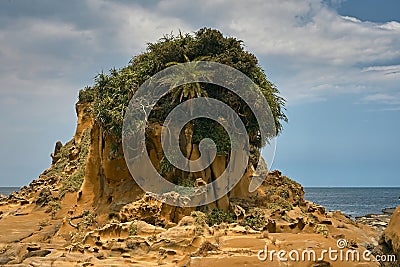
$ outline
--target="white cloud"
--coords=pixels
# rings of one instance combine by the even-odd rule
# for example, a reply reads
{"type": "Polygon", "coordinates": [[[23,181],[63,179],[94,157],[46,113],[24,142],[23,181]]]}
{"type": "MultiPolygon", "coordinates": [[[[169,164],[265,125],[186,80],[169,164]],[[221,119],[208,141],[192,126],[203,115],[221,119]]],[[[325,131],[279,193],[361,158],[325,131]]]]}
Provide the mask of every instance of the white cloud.
{"type": "Polygon", "coordinates": [[[300,103],[319,100],[332,93],[369,91],[384,90],[399,90],[400,77],[392,71],[390,79],[383,73],[373,73],[364,71],[367,66],[385,65],[394,61],[400,62],[400,29],[397,22],[382,24],[361,21],[355,18],[341,16],[318,1],[285,1],[283,5],[281,1],[268,1],[261,5],[236,2],[232,6],[232,10],[242,10],[241,15],[236,17],[231,13],[227,12],[220,24],[221,28],[228,28],[228,32],[244,40],[249,49],[255,52],[259,57],[267,59],[272,57],[277,60],[272,62],[265,61],[265,65],[276,77],[275,81],[280,86],[281,90],[291,103],[300,103]],[[298,17],[302,18],[307,23],[299,23],[298,17]],[[226,26],[225,21],[231,22],[226,26]]]}
{"type": "Polygon", "coordinates": [[[96,45],[93,35],[90,31],[75,28],[72,23],[50,22],[35,18],[23,18],[14,22],[9,28],[0,29],[0,61],[5,63],[0,65],[0,94],[27,94],[34,95],[63,94],[62,90],[65,85],[78,85],[74,79],[87,65],[82,54],[91,49],[95,51],[96,45]]]}
{"type": "MultiPolygon", "coordinates": [[[[136,16],[132,6],[123,12],[129,17],[127,25],[137,25],[143,23],[150,31],[136,29],[132,32],[142,40],[153,41],[157,39],[153,33],[169,32],[177,28],[192,29],[208,26],[217,28],[227,35],[234,36],[245,41],[246,48],[256,54],[272,79],[280,88],[284,96],[288,98],[289,104],[323,100],[328,95],[333,93],[366,92],[381,90],[397,91],[400,78],[395,73],[389,74],[379,71],[365,71],[369,68],[393,66],[393,62],[400,62],[400,23],[392,22],[381,24],[361,21],[355,18],[341,16],[319,0],[295,0],[281,1],[277,0],[263,1],[259,0],[249,1],[214,1],[210,0],[198,1],[173,0],[163,1],[149,9],[141,9],[142,16],[136,16]],[[161,21],[165,28],[155,26],[152,20],[161,21]]],[[[121,32],[127,31],[122,27],[121,32]]]]}
{"type": "Polygon", "coordinates": [[[374,93],[376,94],[371,94],[366,96],[362,98],[362,101],[368,103],[372,102],[376,102],[391,105],[400,105],[400,93],[391,94],[381,93],[374,93]]]}
{"type": "Polygon", "coordinates": [[[88,5],[91,11],[107,21],[103,27],[96,30],[98,40],[105,41],[108,46],[116,46],[120,52],[131,56],[144,51],[147,43],[156,41],[164,35],[172,31],[177,32],[180,28],[183,32],[192,30],[185,21],[168,14],[159,14],[157,10],[147,9],[137,4],[133,3],[129,5],[110,1],[103,1],[89,0],[88,5]]]}
{"type": "Polygon", "coordinates": [[[395,21],[390,21],[392,22],[388,22],[378,26],[380,28],[390,30],[400,30],[400,23],[395,21]]]}
{"type": "Polygon", "coordinates": [[[362,21],[358,19],[353,17],[345,16],[343,16],[341,17],[345,20],[351,21],[349,22],[359,23],[362,21]]]}
{"type": "MultiPolygon", "coordinates": [[[[29,158],[21,161],[20,155],[31,155],[33,151],[26,151],[26,147],[18,147],[28,131],[31,142],[39,145],[37,154],[43,155],[50,151],[43,151],[44,145],[51,148],[57,137],[70,138],[74,128],[73,106],[79,88],[90,84],[97,72],[126,64],[132,56],[144,50],[147,42],[154,42],[165,34],[178,31],[191,32],[203,27],[212,27],[221,30],[225,35],[237,37],[245,42],[246,49],[256,54],[271,80],[276,84],[290,105],[316,101],[323,101],[333,94],[356,93],[361,95],[360,103],[384,105],[387,110],[398,110],[400,105],[400,76],[400,23],[395,21],[380,24],[361,21],[355,18],[340,16],[320,0],[250,0],[246,1],[232,0],[210,0],[196,1],[178,0],[146,1],[121,1],[87,0],[74,2],[52,1],[48,2],[36,1],[34,7],[29,8],[17,1],[0,2],[0,108],[3,114],[0,123],[6,127],[1,136],[3,151],[11,151],[3,158],[10,159],[13,154],[17,162],[29,162],[29,158]]],[[[39,172],[47,166],[47,161],[41,165],[32,163],[39,172]]],[[[344,0],[330,0],[331,4],[340,5],[344,0]]],[[[15,169],[9,170],[10,177],[15,177],[15,169]]],[[[9,166],[6,161],[1,167],[9,166]]]]}
{"type": "Polygon", "coordinates": [[[205,26],[216,27],[226,34],[244,40],[247,49],[256,54],[274,82],[279,85],[282,92],[291,104],[322,99],[331,93],[368,91],[376,91],[383,83],[389,91],[396,90],[400,80],[395,71],[389,73],[375,67],[388,68],[400,60],[400,22],[391,22],[380,24],[361,21],[355,18],[341,16],[320,1],[314,0],[227,1],[214,1],[210,0],[198,1],[172,0],[140,5],[136,2],[89,0],[85,2],[90,18],[98,20],[101,27],[80,27],[79,21],[32,18],[16,19],[13,27],[0,30],[0,60],[9,63],[0,67],[1,71],[0,78],[9,81],[7,87],[16,89],[24,85],[24,80],[33,80],[46,83],[51,80],[71,85],[71,79],[79,76],[81,80],[89,81],[97,71],[119,64],[120,61],[112,63],[112,56],[126,57],[125,64],[132,55],[144,51],[146,43],[156,41],[164,34],[179,31],[190,32],[205,26]],[[88,79],[81,79],[85,72],[88,79]],[[20,86],[10,86],[19,82],[20,86]]]}

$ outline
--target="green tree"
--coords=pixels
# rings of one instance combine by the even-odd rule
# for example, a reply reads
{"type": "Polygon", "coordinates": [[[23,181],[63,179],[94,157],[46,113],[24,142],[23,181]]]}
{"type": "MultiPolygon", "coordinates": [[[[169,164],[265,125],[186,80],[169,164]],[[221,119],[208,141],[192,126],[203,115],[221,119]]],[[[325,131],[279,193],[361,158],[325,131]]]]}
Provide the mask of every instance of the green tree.
{"type": "MultiPolygon", "coordinates": [[[[239,116],[245,126],[249,136],[251,163],[255,164],[261,149],[268,141],[268,139],[278,135],[282,130],[282,122],[288,120],[284,112],[285,100],[281,97],[275,85],[268,80],[256,57],[244,49],[242,42],[233,37],[224,37],[222,33],[215,29],[203,28],[192,34],[166,35],[157,42],[148,44],[146,51],[132,58],[128,66],[118,70],[114,69],[108,74],[102,73],[97,76],[93,86],[85,88],[84,92],[80,93],[80,101],[93,101],[95,118],[102,128],[105,134],[112,135],[116,142],[121,142],[123,116],[130,99],[141,84],[158,72],[170,66],[186,62],[195,62],[203,60],[212,61],[228,65],[240,71],[249,77],[258,86],[269,104],[274,120],[276,132],[269,134],[266,140],[262,140],[259,131],[259,125],[249,106],[239,97],[231,91],[213,84],[201,83],[186,84],[175,88],[161,99],[154,107],[149,117],[148,124],[157,123],[162,124],[166,117],[179,103],[188,99],[205,96],[219,100],[230,106],[239,116]]],[[[190,145],[197,144],[204,138],[211,138],[217,145],[217,154],[229,157],[230,145],[228,136],[223,127],[216,122],[205,119],[196,119],[189,124],[190,136],[188,141],[190,145]]],[[[180,147],[182,151],[188,156],[192,150],[180,147]]],[[[173,86],[180,80],[167,81],[173,86]]]]}

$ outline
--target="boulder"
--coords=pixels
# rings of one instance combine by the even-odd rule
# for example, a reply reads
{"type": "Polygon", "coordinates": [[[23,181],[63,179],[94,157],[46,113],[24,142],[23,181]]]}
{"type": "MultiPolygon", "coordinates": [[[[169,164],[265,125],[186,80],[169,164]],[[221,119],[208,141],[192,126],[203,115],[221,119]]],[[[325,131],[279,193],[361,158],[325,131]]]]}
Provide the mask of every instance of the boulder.
{"type": "Polygon", "coordinates": [[[51,155],[52,160],[52,164],[56,163],[61,157],[60,153],[61,147],[62,149],[62,145],[61,141],[57,141],[55,145],[54,151],[51,155]]]}
{"type": "Polygon", "coordinates": [[[396,262],[387,263],[383,266],[400,266],[400,205],[394,212],[387,227],[384,231],[379,242],[382,250],[383,254],[388,255],[396,255],[396,262]]]}

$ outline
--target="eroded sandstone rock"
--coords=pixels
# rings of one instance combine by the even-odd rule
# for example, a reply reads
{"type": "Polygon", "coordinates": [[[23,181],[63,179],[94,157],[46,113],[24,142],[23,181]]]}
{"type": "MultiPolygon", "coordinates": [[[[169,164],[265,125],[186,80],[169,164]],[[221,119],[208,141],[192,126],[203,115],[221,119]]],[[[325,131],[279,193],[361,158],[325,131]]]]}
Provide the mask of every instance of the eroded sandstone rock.
{"type": "Polygon", "coordinates": [[[387,228],[385,229],[381,238],[379,242],[381,246],[382,252],[387,255],[395,255],[397,260],[394,262],[389,262],[383,263],[383,266],[387,266],[394,267],[400,266],[400,205],[393,213],[387,228]]]}

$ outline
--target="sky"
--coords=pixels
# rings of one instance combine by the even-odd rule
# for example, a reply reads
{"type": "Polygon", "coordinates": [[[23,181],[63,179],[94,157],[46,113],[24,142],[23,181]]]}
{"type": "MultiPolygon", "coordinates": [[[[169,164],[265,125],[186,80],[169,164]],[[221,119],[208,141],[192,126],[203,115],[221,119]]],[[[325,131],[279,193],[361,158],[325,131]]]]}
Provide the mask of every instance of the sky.
{"type": "Polygon", "coordinates": [[[189,1],[185,0],[141,1],[116,0],[112,1],[88,0],[57,1],[51,0],[2,0],[0,4],[0,130],[0,186],[22,186],[37,178],[41,172],[50,166],[50,155],[58,139],[64,143],[72,138],[76,127],[75,105],[79,89],[92,84],[94,78],[99,72],[126,66],[132,56],[144,51],[148,42],[154,42],[167,33],[192,32],[204,27],[217,28],[227,36],[233,36],[244,41],[245,49],[255,54],[270,80],[276,85],[287,102],[287,114],[290,122],[284,125],[284,132],[278,137],[275,159],[271,169],[279,169],[286,175],[306,186],[400,186],[400,116],[400,2],[396,0],[252,0],[247,1],[225,0],[189,1]]]}

